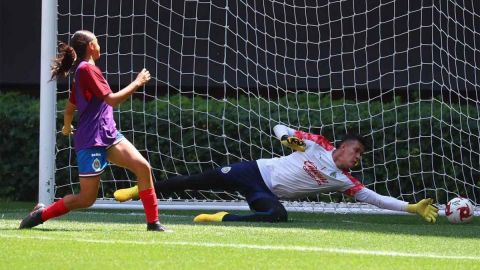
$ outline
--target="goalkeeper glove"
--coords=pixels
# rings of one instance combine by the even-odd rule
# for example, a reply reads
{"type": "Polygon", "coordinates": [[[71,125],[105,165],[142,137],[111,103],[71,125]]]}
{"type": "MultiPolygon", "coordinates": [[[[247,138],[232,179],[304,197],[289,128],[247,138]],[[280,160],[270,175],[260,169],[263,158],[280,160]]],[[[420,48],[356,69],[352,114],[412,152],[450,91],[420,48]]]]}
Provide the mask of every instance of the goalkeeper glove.
{"type": "Polygon", "coordinates": [[[296,151],[304,152],[305,150],[305,146],[306,146],[304,141],[298,138],[293,136],[284,135],[281,137],[281,141],[282,145],[286,146],[296,151]]]}
{"type": "Polygon", "coordinates": [[[433,201],[433,199],[429,198],[427,199],[423,199],[419,202],[415,204],[408,204],[406,208],[407,212],[411,213],[415,213],[419,215],[428,222],[433,223],[435,223],[438,216],[438,208],[432,205],[433,201]]]}

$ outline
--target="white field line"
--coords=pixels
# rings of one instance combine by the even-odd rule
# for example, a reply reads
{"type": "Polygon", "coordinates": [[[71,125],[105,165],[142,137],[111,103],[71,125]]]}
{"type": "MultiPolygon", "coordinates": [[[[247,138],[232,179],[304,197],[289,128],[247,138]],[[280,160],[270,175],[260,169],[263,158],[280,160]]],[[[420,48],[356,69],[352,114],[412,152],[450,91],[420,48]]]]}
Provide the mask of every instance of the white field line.
{"type": "Polygon", "coordinates": [[[0,238],[28,239],[52,241],[70,241],[87,243],[110,244],[144,245],[161,245],[184,246],[219,248],[246,249],[263,250],[288,251],[309,252],[319,252],[347,254],[400,257],[428,258],[435,259],[460,260],[480,260],[480,256],[463,256],[445,255],[430,253],[410,253],[390,251],[357,249],[339,248],[325,248],[319,247],[297,246],[275,245],[234,244],[199,242],[177,241],[144,241],[122,240],[105,240],[93,239],[71,238],[56,238],[44,236],[28,236],[12,234],[0,234],[0,238]]]}
{"type": "MultiPolygon", "coordinates": [[[[75,214],[96,215],[101,215],[128,216],[143,216],[146,215],[142,212],[120,212],[116,213],[112,212],[96,211],[87,211],[83,210],[85,211],[75,211],[75,214]]],[[[4,209],[4,210],[0,212],[0,216],[1,215],[13,213],[24,213],[26,216],[29,212],[29,210],[21,209],[4,209]]],[[[183,218],[193,218],[193,215],[179,215],[167,214],[159,213],[161,217],[183,218]]]]}

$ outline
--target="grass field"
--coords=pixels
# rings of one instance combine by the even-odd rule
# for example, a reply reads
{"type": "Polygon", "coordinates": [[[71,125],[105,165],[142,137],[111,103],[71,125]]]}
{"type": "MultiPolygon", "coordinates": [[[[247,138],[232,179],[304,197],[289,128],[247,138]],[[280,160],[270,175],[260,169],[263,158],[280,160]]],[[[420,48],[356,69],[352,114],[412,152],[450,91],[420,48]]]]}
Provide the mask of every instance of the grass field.
{"type": "Polygon", "coordinates": [[[17,230],[20,221],[30,210],[32,203],[0,203],[0,269],[219,269],[397,269],[480,269],[480,217],[466,225],[449,225],[445,217],[440,217],[436,225],[427,224],[415,216],[362,215],[290,213],[290,222],[282,224],[243,223],[195,224],[191,221],[196,212],[178,211],[161,211],[161,221],[174,232],[168,233],[146,232],[143,212],[89,210],[73,212],[64,217],[50,221],[32,230],[17,230]]]}

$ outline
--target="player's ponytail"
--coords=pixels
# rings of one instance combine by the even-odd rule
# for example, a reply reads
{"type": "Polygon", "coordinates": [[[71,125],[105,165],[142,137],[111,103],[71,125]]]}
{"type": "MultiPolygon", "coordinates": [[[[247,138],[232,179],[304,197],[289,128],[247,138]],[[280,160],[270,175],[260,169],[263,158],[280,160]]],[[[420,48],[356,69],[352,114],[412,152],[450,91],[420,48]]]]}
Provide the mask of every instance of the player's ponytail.
{"type": "Polygon", "coordinates": [[[52,80],[59,76],[66,77],[70,72],[70,70],[78,64],[78,60],[81,60],[85,58],[86,50],[88,44],[95,39],[95,35],[92,32],[84,30],[80,30],[75,32],[70,41],[70,46],[62,42],[59,42],[58,49],[58,55],[53,61],[51,69],[52,76],[51,78],[52,80]]]}
{"type": "Polygon", "coordinates": [[[63,43],[64,42],[59,42],[58,49],[58,54],[56,58],[54,60],[51,69],[51,74],[52,74],[51,78],[52,80],[59,76],[66,77],[71,69],[76,58],[76,54],[74,49],[67,44],[63,43]]]}

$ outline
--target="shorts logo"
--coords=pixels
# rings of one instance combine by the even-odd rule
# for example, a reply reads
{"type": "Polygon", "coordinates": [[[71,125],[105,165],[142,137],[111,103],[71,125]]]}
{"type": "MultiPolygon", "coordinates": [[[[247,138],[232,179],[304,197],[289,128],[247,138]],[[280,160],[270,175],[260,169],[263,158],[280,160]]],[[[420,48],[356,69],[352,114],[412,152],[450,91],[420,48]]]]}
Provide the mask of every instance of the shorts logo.
{"type": "Polygon", "coordinates": [[[223,167],[221,170],[222,173],[227,174],[231,169],[231,167],[223,167]]]}
{"type": "Polygon", "coordinates": [[[93,167],[94,171],[99,171],[101,169],[101,165],[99,159],[97,158],[93,161],[92,165],[92,169],[93,167]]]}

